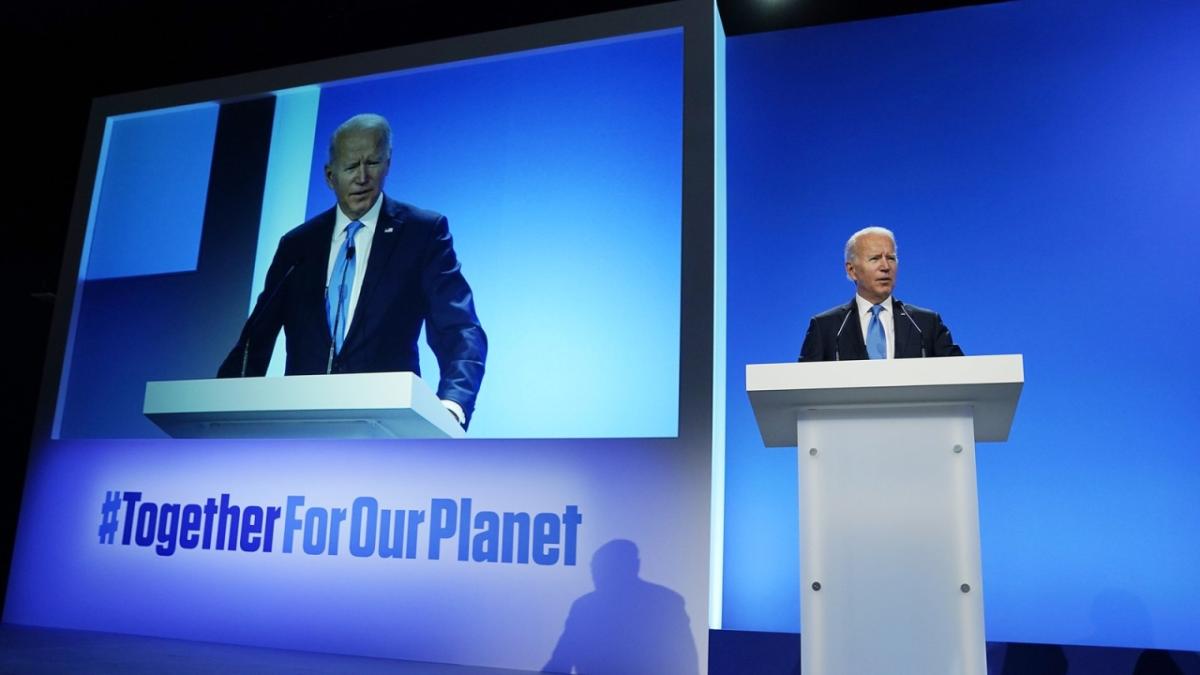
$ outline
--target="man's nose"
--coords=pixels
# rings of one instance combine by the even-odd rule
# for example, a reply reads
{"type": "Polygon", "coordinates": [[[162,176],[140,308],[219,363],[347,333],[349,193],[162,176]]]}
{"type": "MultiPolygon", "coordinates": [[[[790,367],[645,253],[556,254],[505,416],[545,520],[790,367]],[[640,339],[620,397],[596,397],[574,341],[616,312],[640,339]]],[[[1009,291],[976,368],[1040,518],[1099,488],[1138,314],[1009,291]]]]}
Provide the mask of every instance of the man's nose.
{"type": "Polygon", "coordinates": [[[367,172],[365,166],[360,166],[356,172],[354,178],[355,182],[361,184],[366,182],[367,178],[367,172]]]}

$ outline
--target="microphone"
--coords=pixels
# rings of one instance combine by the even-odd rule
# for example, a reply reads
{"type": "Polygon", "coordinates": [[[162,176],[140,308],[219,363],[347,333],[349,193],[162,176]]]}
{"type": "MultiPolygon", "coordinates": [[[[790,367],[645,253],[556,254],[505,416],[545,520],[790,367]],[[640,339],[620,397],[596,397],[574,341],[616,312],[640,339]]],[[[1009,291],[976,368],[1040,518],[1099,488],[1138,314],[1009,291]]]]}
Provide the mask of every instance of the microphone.
{"type": "Polygon", "coordinates": [[[246,330],[246,338],[244,342],[242,364],[240,377],[246,377],[250,349],[251,337],[262,315],[271,305],[284,286],[290,275],[303,261],[303,260],[294,263],[289,267],[260,308],[260,311],[254,313],[251,318],[246,330]]]}
{"type": "Polygon", "coordinates": [[[847,311],[843,320],[835,336],[835,361],[840,361],[840,336],[851,314],[856,308],[853,302],[851,308],[847,311]]]}
{"type": "Polygon", "coordinates": [[[895,304],[899,305],[900,313],[905,316],[917,331],[920,339],[921,347],[921,357],[926,358],[926,352],[923,340],[923,333],[913,318],[908,313],[906,308],[899,301],[895,301],[895,304]]]}

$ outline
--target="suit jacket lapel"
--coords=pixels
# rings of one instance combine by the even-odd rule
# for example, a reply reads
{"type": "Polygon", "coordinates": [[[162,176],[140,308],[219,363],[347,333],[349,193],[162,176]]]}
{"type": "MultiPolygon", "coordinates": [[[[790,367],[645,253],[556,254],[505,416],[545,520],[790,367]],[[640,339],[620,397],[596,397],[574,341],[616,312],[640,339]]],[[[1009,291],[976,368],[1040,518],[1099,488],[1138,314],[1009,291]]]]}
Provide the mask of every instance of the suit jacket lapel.
{"type": "Polygon", "coordinates": [[[364,279],[356,305],[355,317],[350,326],[350,330],[346,337],[347,343],[363,329],[359,327],[365,322],[358,320],[367,316],[363,309],[370,307],[373,292],[389,267],[389,261],[399,241],[403,223],[403,219],[397,211],[396,203],[381,195],[384,200],[371,242],[371,248],[364,279]]]}
{"type": "Polygon", "coordinates": [[[920,356],[921,338],[913,324],[914,319],[907,314],[907,306],[893,297],[895,348],[894,354],[896,358],[914,358],[920,356]]]}
{"type": "MultiPolygon", "coordinates": [[[[306,262],[299,271],[307,277],[299,287],[305,289],[311,289],[320,295],[317,299],[321,316],[325,317],[327,313],[325,306],[325,294],[329,281],[328,274],[329,250],[336,219],[334,210],[330,210],[326,215],[307,236],[313,237],[314,244],[304,244],[304,249],[319,252],[310,264],[306,262]]],[[[303,301],[306,305],[313,300],[309,297],[305,297],[303,301]]],[[[324,318],[321,323],[326,323],[324,318]]]]}
{"type": "Polygon", "coordinates": [[[862,328],[858,314],[856,301],[853,297],[845,308],[849,315],[845,319],[844,326],[838,339],[838,350],[841,360],[866,359],[868,357],[865,343],[863,339],[862,328]]]}

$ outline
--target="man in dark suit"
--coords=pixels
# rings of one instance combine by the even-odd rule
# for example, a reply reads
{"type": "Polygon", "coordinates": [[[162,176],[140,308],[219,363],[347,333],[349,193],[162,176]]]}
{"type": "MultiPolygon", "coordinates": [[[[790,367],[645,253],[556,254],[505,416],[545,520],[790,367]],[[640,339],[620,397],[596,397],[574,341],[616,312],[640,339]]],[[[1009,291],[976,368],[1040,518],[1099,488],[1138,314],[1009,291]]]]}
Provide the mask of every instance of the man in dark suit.
{"type": "Polygon", "coordinates": [[[282,236],[260,295],[238,341],[219,368],[218,377],[259,376],[265,374],[279,329],[285,330],[287,354],[285,375],[405,371],[420,373],[417,340],[423,323],[441,370],[438,396],[465,428],[471,418],[484,370],[488,342],[474,309],[472,292],[462,274],[445,216],[390,199],[381,192],[391,159],[391,130],[386,120],[378,115],[356,115],[338,127],[331,138],[325,178],[338,204],[282,236]]]}
{"type": "Polygon", "coordinates": [[[851,236],[845,247],[845,267],[847,275],[856,285],[856,295],[849,303],[830,309],[812,318],[801,350],[799,361],[822,361],[957,356],[964,354],[936,312],[901,302],[892,296],[898,265],[895,238],[892,232],[882,227],[867,227],[851,236]]]}

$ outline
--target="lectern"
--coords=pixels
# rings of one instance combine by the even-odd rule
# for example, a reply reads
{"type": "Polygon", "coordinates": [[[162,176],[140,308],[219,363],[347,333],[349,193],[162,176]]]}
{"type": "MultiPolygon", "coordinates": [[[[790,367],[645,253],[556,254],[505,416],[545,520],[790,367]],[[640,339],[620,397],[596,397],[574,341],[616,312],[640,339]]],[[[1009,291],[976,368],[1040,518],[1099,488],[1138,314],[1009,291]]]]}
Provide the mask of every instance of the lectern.
{"type": "Polygon", "coordinates": [[[765,446],[798,448],[802,672],[806,675],[868,675],[872,674],[955,675],[986,673],[975,453],[975,443],[1007,440],[1024,378],[1021,355],[747,365],[747,389],[765,446]]]}
{"type": "Polygon", "coordinates": [[[455,438],[465,436],[464,430],[420,377],[410,372],[371,373],[191,380],[147,382],[143,413],[171,437],[192,438],[455,438]]]}

